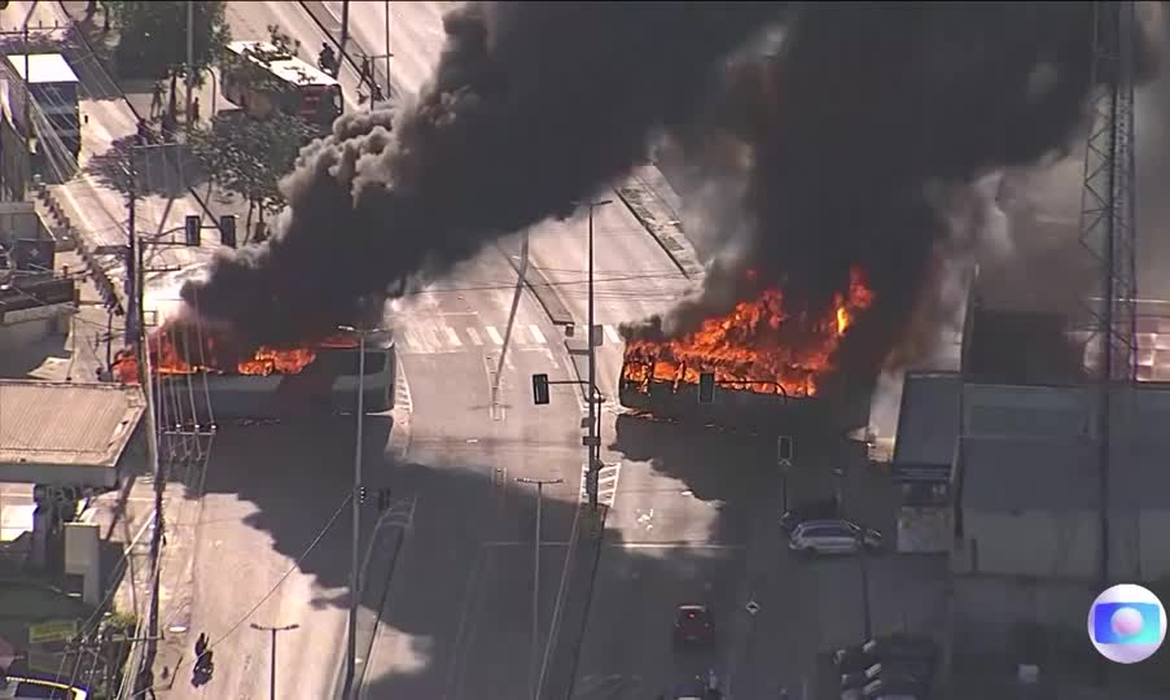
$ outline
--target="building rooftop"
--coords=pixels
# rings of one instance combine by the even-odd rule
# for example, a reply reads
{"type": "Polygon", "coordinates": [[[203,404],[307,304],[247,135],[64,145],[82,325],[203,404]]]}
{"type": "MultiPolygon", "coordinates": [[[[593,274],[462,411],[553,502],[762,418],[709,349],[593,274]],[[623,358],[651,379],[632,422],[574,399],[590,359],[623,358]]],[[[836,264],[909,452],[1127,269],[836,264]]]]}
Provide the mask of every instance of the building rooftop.
{"type": "MultiPolygon", "coordinates": [[[[28,54],[29,83],[34,84],[73,82],[79,82],[78,78],[69,64],[61,54],[51,53],[43,54],[28,54]]],[[[25,56],[21,54],[8,54],[6,58],[21,80],[25,80],[25,56]]]]}
{"type": "Polygon", "coordinates": [[[258,41],[235,41],[228,45],[229,50],[241,56],[246,56],[250,53],[256,55],[273,56],[273,60],[265,61],[254,59],[257,64],[266,66],[272,73],[283,80],[298,85],[339,86],[337,80],[314,66],[295,57],[278,57],[284,55],[279,49],[270,43],[258,41]]]}
{"type": "Polygon", "coordinates": [[[114,470],[145,412],[145,399],[138,387],[124,385],[0,379],[0,481],[9,480],[6,474],[11,467],[19,467],[22,474],[30,467],[59,468],[78,467],[114,470]]]}
{"type": "Polygon", "coordinates": [[[962,384],[959,374],[952,372],[927,373],[915,372],[907,374],[904,381],[893,461],[897,463],[933,465],[952,464],[959,426],[959,400],[962,384]]]}
{"type": "MultiPolygon", "coordinates": [[[[962,502],[964,507],[997,512],[1036,510],[1064,511],[1099,507],[1100,480],[1094,388],[1075,387],[966,386],[965,397],[966,426],[961,448],[962,502]]],[[[1113,406],[1111,457],[1109,469],[1111,507],[1124,511],[1170,507],[1170,470],[1165,469],[1165,455],[1170,453],[1170,434],[1164,427],[1170,423],[1170,384],[1140,383],[1134,391],[1117,394],[1113,406]]]]}

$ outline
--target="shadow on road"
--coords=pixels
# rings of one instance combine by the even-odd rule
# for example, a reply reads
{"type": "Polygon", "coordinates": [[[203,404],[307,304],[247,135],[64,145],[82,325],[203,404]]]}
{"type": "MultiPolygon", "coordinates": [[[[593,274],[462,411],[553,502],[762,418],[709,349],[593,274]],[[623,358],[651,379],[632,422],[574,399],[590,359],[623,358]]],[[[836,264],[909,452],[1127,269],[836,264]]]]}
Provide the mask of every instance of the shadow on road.
{"type": "Polygon", "coordinates": [[[194,187],[207,182],[207,173],[185,145],[174,143],[155,143],[141,148],[136,134],[116,139],[107,151],[91,157],[85,167],[85,172],[104,186],[125,194],[129,192],[130,173],[134,171],[139,195],[157,195],[167,197],[186,197],[188,187],[194,187]]]}

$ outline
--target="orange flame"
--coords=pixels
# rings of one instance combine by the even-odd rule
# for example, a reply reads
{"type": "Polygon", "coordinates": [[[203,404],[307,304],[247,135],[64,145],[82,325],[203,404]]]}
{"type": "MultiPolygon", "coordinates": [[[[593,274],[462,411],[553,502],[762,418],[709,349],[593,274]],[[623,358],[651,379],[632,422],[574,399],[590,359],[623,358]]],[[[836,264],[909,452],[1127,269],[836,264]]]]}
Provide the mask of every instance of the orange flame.
{"type": "Polygon", "coordinates": [[[817,378],[834,369],[832,360],[842,338],[859,313],[870,307],[874,299],[873,293],[866,285],[862,273],[855,269],[852,273],[848,294],[836,294],[832,315],[813,325],[815,336],[795,347],[785,343],[782,337],[785,321],[791,318],[784,309],[782,293],[778,290],[766,290],[754,301],[741,302],[725,317],[708,319],[694,332],[684,337],[663,342],[640,340],[626,342],[622,379],[647,386],[651,379],[664,382],[697,384],[701,373],[713,372],[718,383],[759,393],[785,393],[789,396],[814,396],[817,391],[817,378]]]}
{"type": "MultiPolygon", "coordinates": [[[[156,376],[183,375],[205,372],[216,374],[235,373],[245,375],[298,374],[315,361],[319,348],[355,348],[359,341],[350,334],[339,333],[318,341],[291,348],[274,348],[261,346],[248,358],[240,361],[231,369],[225,368],[218,359],[217,343],[214,337],[204,337],[201,349],[196,343],[191,351],[184,353],[175,342],[172,335],[164,331],[151,336],[148,340],[152,370],[156,376]]],[[[124,383],[134,384],[139,382],[139,371],[137,358],[131,349],[124,349],[117,354],[112,370],[115,378],[124,383]]]]}

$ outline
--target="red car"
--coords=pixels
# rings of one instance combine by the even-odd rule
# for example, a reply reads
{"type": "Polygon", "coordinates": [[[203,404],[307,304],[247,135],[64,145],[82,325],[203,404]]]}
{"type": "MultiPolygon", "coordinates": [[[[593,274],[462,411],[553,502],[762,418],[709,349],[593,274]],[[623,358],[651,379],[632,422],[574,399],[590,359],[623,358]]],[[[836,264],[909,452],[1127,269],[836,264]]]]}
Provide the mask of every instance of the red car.
{"type": "Polygon", "coordinates": [[[679,646],[708,646],[714,644],[715,634],[715,627],[712,614],[708,606],[701,604],[687,603],[677,606],[673,633],[674,643],[679,646]]]}

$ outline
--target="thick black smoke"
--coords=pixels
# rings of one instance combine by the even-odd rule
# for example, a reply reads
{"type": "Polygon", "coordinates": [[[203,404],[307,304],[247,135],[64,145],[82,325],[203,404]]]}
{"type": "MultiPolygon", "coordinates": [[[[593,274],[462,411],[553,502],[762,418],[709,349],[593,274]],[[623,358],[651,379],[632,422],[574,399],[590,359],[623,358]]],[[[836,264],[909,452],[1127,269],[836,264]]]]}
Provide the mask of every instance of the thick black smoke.
{"type": "MultiPolygon", "coordinates": [[[[737,114],[728,126],[753,148],[745,206],[751,217],[749,253],[713,263],[718,280],[740,280],[749,265],[764,284],[782,285],[795,320],[823,318],[836,294],[848,288],[851,267],[863,269],[878,301],[852,330],[845,363],[874,368],[889,360],[889,352],[922,330],[914,319],[944,317],[962,297],[941,298],[952,259],[972,253],[990,237],[1003,235],[1004,223],[996,205],[996,172],[1007,166],[1033,164],[1047,154],[1064,150],[1083,124],[1085,99],[1091,80],[1092,4],[1088,3],[840,3],[805,5],[789,27],[777,55],[740,74],[734,88],[761,86],[729,99],[728,103],[765,112],[767,116],[737,114]]],[[[729,305],[727,285],[708,283],[703,293],[645,329],[685,330],[729,305]]],[[[741,283],[733,298],[753,293],[751,286],[741,283]]]]}
{"type": "Polygon", "coordinates": [[[1093,3],[821,3],[512,2],[468,4],[446,16],[447,44],[432,82],[390,125],[385,114],[340,120],[332,137],[311,147],[286,185],[291,203],[270,243],[218,259],[208,281],[183,290],[203,316],[225,323],[250,342],[295,341],[363,316],[382,299],[473,255],[491,238],[569,211],[644,157],[651,132],[664,126],[690,146],[701,142],[706,157],[731,142],[737,155],[724,164],[744,171],[740,224],[727,229],[749,232],[712,264],[700,294],[635,332],[681,333],[767,286],[782,285],[794,322],[823,317],[836,294],[848,289],[850,268],[862,268],[878,301],[853,327],[842,351],[845,364],[866,368],[880,366],[952,314],[961,299],[953,279],[1007,226],[997,203],[999,172],[1066,151],[1083,125],[1092,57],[1093,3]],[[784,36],[775,54],[746,79],[726,81],[725,58],[780,28],[784,36]]]}
{"type": "Polygon", "coordinates": [[[448,39],[434,77],[415,104],[405,108],[388,131],[388,117],[363,115],[338,121],[331,137],[309,148],[297,170],[284,183],[291,205],[277,222],[277,234],[266,244],[219,257],[205,282],[186,285],[182,296],[206,319],[228,326],[239,340],[254,343],[296,342],[360,318],[382,295],[400,293],[421,276],[439,274],[474,254],[492,238],[571,210],[575,201],[591,195],[645,156],[648,132],[664,122],[685,121],[703,97],[704,76],[783,8],[776,3],[676,2],[510,2],[465,4],[444,17],[448,39]]]}

